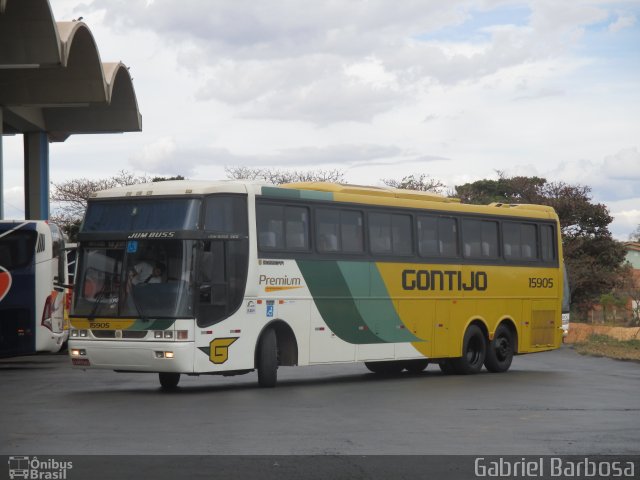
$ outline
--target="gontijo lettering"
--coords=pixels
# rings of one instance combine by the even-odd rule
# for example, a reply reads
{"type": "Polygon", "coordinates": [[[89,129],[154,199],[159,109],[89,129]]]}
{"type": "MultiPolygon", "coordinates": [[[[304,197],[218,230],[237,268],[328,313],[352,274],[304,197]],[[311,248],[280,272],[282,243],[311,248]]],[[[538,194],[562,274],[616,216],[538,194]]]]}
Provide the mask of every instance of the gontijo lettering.
{"type": "Polygon", "coordinates": [[[402,272],[402,286],[404,290],[459,291],[485,291],[488,286],[488,276],[486,272],[482,271],[470,271],[467,275],[463,275],[463,272],[454,270],[417,270],[409,269],[402,272]]]}

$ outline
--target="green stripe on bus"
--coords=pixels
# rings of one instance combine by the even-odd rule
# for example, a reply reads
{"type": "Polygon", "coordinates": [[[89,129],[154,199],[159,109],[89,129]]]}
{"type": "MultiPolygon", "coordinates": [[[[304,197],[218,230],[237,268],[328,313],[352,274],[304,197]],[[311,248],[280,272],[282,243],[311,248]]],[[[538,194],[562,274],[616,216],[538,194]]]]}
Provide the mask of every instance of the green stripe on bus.
{"type": "Polygon", "coordinates": [[[373,333],[363,319],[353,298],[350,289],[336,261],[304,261],[298,260],[298,265],[322,318],[334,334],[344,341],[354,344],[363,344],[384,343],[385,341],[373,333]]]}
{"type": "Polygon", "coordinates": [[[371,262],[338,262],[339,267],[356,302],[359,313],[366,323],[369,329],[386,342],[412,342],[419,339],[406,329],[395,308],[375,263],[371,262]]]}

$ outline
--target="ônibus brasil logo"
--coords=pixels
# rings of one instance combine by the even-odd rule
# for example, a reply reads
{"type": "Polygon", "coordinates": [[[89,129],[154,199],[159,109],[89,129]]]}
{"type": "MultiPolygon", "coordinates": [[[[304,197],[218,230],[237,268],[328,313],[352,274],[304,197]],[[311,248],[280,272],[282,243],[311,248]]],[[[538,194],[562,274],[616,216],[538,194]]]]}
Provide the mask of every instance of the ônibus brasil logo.
{"type": "Polygon", "coordinates": [[[10,272],[4,268],[5,267],[0,266],[0,302],[6,296],[9,291],[11,287],[12,282],[12,278],[10,272]]]}
{"type": "Polygon", "coordinates": [[[20,456],[10,456],[8,461],[9,473],[9,478],[13,480],[18,478],[28,480],[67,480],[67,471],[73,469],[73,462],[67,461],[60,461],[52,458],[42,459],[38,459],[38,457],[20,456]]]}

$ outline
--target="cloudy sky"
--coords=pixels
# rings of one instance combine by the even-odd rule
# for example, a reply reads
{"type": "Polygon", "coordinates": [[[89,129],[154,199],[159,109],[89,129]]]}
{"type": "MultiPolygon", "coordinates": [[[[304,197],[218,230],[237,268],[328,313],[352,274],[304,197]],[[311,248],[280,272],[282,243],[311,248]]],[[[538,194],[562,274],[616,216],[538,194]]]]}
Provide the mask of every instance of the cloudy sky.
{"type": "MultiPolygon", "coordinates": [[[[96,38],[103,61],[122,61],[130,67],[143,120],[143,133],[73,136],[63,143],[51,145],[51,180],[57,182],[76,177],[107,178],[122,169],[155,175],[181,174],[194,179],[224,178],[224,166],[344,169],[348,182],[379,184],[381,179],[424,173],[452,186],[484,178],[497,178],[496,170],[511,175],[532,175],[591,186],[594,200],[607,204],[615,219],[611,230],[622,241],[640,224],[640,1],[593,0],[401,0],[181,0],[50,0],[57,21],[83,17],[96,38]]],[[[22,138],[4,138],[6,217],[22,216],[22,138]]]]}

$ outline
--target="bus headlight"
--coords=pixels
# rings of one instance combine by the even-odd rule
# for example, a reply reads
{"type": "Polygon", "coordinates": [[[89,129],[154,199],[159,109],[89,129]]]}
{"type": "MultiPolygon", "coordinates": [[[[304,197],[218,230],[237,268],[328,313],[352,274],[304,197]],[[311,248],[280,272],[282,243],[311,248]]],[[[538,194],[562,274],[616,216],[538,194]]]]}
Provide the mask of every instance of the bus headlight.
{"type": "Polygon", "coordinates": [[[154,331],[154,338],[157,339],[162,339],[163,337],[163,332],[161,331],[154,331]]]}
{"type": "Polygon", "coordinates": [[[156,351],[155,353],[155,357],[159,359],[165,358],[168,359],[173,359],[174,357],[174,352],[170,351],[156,351]]]}
{"type": "Polygon", "coordinates": [[[74,330],[76,329],[72,330],[71,331],[71,337],[78,337],[78,330],[74,330]]]}
{"type": "Polygon", "coordinates": [[[72,349],[71,352],[70,351],[72,357],[75,357],[86,356],[86,350],[84,349],[72,349]]]}

